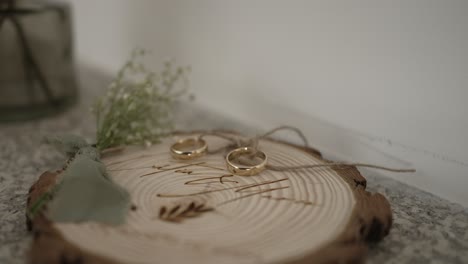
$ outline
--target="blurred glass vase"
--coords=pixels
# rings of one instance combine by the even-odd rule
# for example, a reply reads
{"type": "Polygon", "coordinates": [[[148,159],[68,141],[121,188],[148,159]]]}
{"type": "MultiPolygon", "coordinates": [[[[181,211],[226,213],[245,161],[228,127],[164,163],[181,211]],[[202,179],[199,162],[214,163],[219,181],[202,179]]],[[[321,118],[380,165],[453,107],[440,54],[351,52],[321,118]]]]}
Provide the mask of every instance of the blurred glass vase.
{"type": "Polygon", "coordinates": [[[73,59],[71,9],[69,5],[65,3],[44,1],[26,1],[0,0],[0,121],[11,121],[32,119],[59,112],[77,100],[77,89],[73,59]]]}

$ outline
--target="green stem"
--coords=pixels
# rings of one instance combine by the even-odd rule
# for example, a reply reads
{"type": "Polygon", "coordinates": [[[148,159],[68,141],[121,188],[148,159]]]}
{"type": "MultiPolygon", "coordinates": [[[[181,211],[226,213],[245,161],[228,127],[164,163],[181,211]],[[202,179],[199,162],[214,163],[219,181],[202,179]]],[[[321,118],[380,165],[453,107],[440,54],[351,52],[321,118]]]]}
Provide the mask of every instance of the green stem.
{"type": "Polygon", "coordinates": [[[51,198],[52,196],[51,192],[45,192],[47,193],[43,193],[34,203],[28,211],[27,214],[30,219],[34,219],[34,218],[37,214],[51,198]]]}
{"type": "Polygon", "coordinates": [[[34,218],[43,208],[52,198],[53,194],[58,190],[59,186],[57,183],[51,190],[50,190],[42,194],[32,205],[29,209],[28,208],[27,214],[30,219],[34,219],[34,218]]]}

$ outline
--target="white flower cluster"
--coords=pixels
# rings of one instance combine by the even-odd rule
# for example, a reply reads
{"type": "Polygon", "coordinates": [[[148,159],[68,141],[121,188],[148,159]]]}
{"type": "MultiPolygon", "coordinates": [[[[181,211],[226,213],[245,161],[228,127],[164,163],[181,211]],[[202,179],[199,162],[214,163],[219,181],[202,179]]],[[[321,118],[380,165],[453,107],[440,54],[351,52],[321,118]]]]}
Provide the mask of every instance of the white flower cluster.
{"type": "Polygon", "coordinates": [[[158,142],[160,138],[169,133],[173,129],[171,114],[172,105],[176,99],[187,93],[188,85],[187,75],[190,71],[190,67],[174,67],[171,61],[165,62],[161,73],[155,73],[148,70],[140,60],[146,53],[142,50],[135,50],[132,54],[131,59],[124,65],[110,85],[105,95],[97,101],[93,109],[97,122],[97,148],[102,149],[116,146],[142,144],[147,145],[158,142]]]}

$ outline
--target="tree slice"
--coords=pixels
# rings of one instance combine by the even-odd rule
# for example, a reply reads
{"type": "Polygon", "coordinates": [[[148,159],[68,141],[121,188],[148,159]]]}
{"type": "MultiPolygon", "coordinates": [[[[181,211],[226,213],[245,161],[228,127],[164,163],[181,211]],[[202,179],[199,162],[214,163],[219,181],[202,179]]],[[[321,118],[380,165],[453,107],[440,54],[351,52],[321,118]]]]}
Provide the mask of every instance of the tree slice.
{"type": "MultiPolygon", "coordinates": [[[[40,214],[31,224],[36,236],[32,247],[30,263],[212,263],[221,264],[236,263],[363,263],[368,242],[381,240],[388,233],[392,220],[390,205],[383,195],[365,192],[366,181],[354,167],[309,169],[282,172],[267,170],[256,176],[236,176],[229,173],[226,167],[223,153],[210,155],[194,160],[186,161],[173,160],[169,152],[169,146],[178,138],[195,135],[179,135],[165,140],[160,144],[147,148],[127,147],[122,151],[102,159],[114,181],[126,188],[131,194],[133,205],[125,225],[115,227],[94,223],[55,223],[47,220],[46,214],[40,214]]],[[[281,166],[291,166],[326,163],[317,151],[273,140],[260,140],[259,148],[267,154],[269,164],[281,166]]],[[[45,173],[31,189],[28,205],[53,185],[56,173],[45,173]]],[[[223,139],[207,138],[208,148],[215,149],[226,144],[223,139]]]]}

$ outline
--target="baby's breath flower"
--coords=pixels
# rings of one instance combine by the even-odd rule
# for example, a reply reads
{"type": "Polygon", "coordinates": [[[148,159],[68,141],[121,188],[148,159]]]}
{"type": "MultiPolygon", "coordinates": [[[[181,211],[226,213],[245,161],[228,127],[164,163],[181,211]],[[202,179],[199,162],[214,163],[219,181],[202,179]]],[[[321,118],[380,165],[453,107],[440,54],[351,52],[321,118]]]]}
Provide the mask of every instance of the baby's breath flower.
{"type": "Polygon", "coordinates": [[[175,100],[187,91],[187,75],[190,67],[173,67],[171,61],[164,62],[162,73],[154,73],[146,69],[145,65],[138,60],[147,53],[143,50],[136,50],[132,53],[130,61],[126,62],[109,86],[106,94],[95,103],[93,110],[97,120],[97,148],[102,149],[123,145],[142,144],[148,146],[159,141],[164,136],[172,130],[172,121],[170,112],[175,100]]]}

